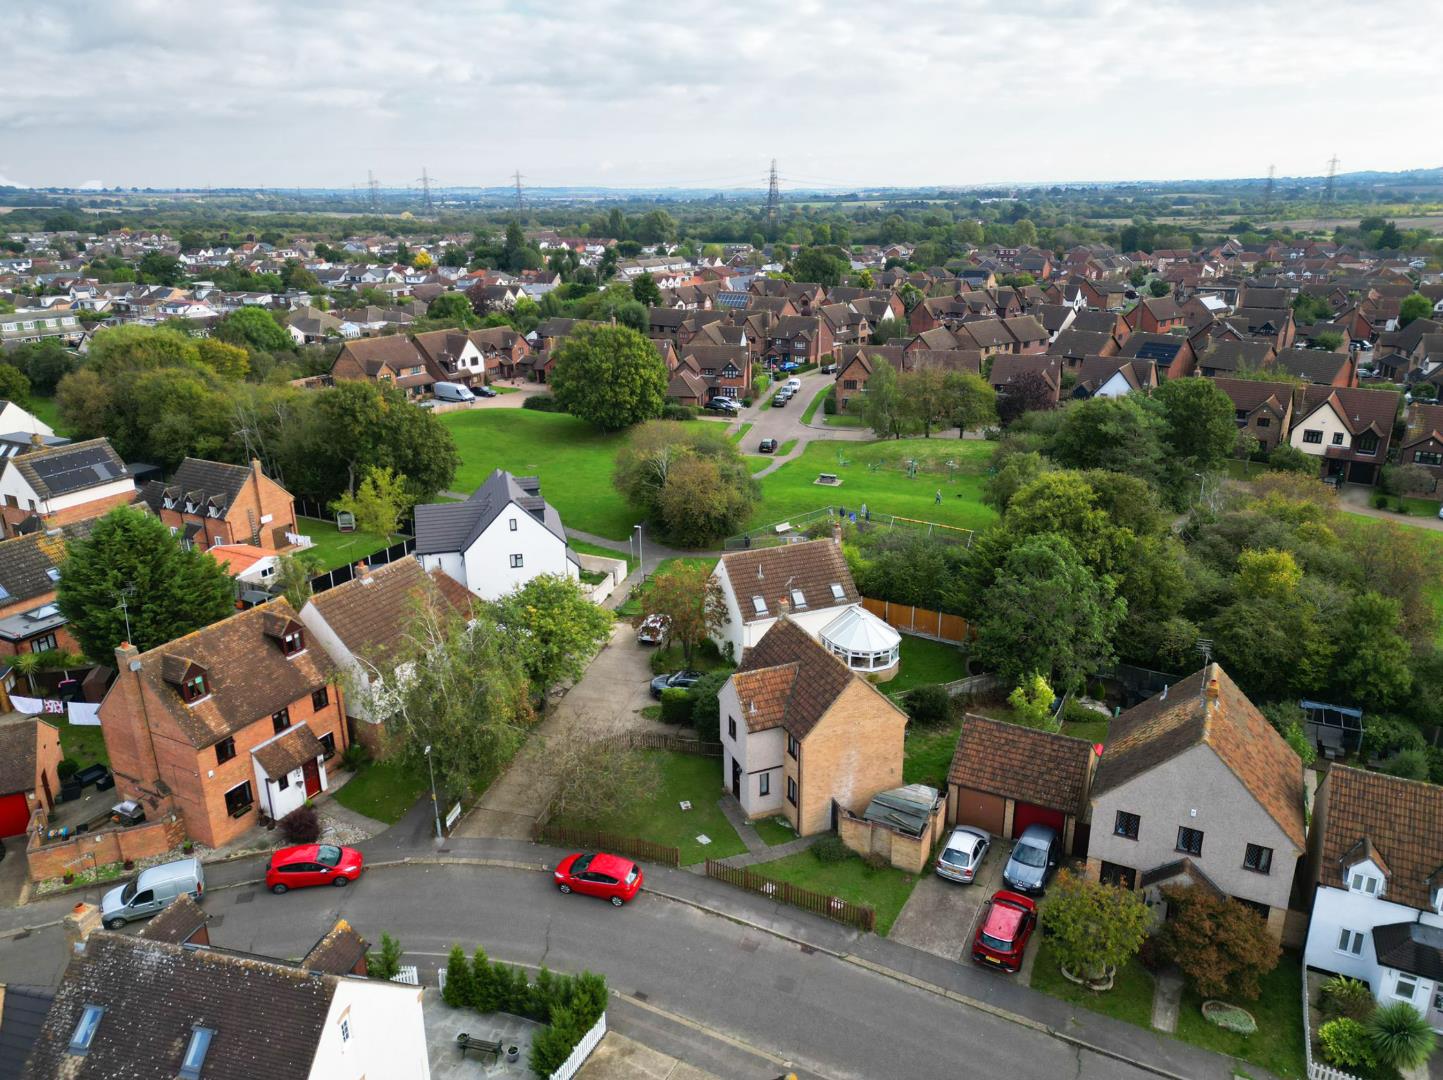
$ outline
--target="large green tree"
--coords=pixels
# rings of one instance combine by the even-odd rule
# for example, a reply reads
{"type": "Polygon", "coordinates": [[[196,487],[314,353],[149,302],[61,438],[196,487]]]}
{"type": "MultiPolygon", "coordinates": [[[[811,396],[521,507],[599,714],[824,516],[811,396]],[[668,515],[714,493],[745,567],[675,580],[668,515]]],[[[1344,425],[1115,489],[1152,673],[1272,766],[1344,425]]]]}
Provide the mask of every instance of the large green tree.
{"type": "Polygon", "coordinates": [[[477,322],[472,303],[463,292],[446,292],[438,296],[429,303],[426,318],[464,329],[471,327],[477,322]]]}
{"type": "Polygon", "coordinates": [[[1041,915],[1052,950],[1062,968],[1082,978],[1097,979],[1122,966],[1140,950],[1151,924],[1151,914],[1140,894],[1063,871],[1059,873],[1041,908],[1041,915]]]}
{"type": "Polygon", "coordinates": [[[1399,314],[1399,321],[1400,327],[1405,327],[1410,323],[1420,318],[1425,318],[1431,315],[1433,310],[1432,302],[1426,297],[1418,293],[1413,293],[1403,299],[1400,305],[1399,314]]]}
{"type": "Polygon", "coordinates": [[[199,550],[184,550],[158,518],[129,507],[118,507],[98,520],[87,537],[69,542],[57,592],[59,607],[85,654],[96,662],[108,663],[117,645],[127,639],[143,652],[233,614],[235,594],[231,580],[219,562],[199,550]]]}
{"type": "Polygon", "coordinates": [[[634,278],[631,284],[632,297],[639,303],[648,307],[657,306],[661,301],[661,294],[660,290],[651,274],[644,273],[634,278]]]}
{"type": "Polygon", "coordinates": [[[878,361],[867,381],[866,393],[861,395],[862,417],[879,438],[899,438],[910,422],[900,388],[900,381],[895,369],[888,362],[878,361]]]}
{"type": "Polygon", "coordinates": [[[1058,463],[1081,469],[1100,469],[1126,473],[1156,482],[1162,468],[1165,425],[1157,407],[1137,393],[1119,397],[1096,397],[1068,406],[1050,444],[1051,455],[1058,463]]]}
{"type": "Polygon", "coordinates": [[[721,627],[726,619],[726,607],[720,584],[707,567],[696,563],[679,562],[653,578],[643,603],[643,613],[648,616],[661,614],[667,621],[667,642],[681,645],[684,663],[690,664],[695,649],[721,627]]]}
{"type": "Polygon", "coordinates": [[[1161,407],[1164,424],[1164,439],[1170,461],[1174,466],[1203,472],[1220,468],[1232,454],[1237,440],[1234,403],[1211,379],[1197,377],[1168,380],[1154,392],[1154,399],[1161,407]]]}
{"type": "Polygon", "coordinates": [[[577,328],[556,350],[551,385],[556,398],[569,412],[604,431],[615,431],[661,415],[668,381],[666,366],[655,346],[641,334],[625,326],[604,325],[577,328]]]}
{"type": "Polygon", "coordinates": [[[529,678],[543,702],[551,690],[564,681],[579,679],[597,650],[607,641],[613,620],[611,614],[588,600],[574,579],[543,573],[495,603],[495,619],[513,637],[513,645],[529,678]]]}
{"type": "Polygon", "coordinates": [[[216,328],[216,336],[226,342],[267,352],[288,351],[293,347],[293,341],[289,334],[266,309],[248,304],[236,310],[223,318],[216,328]]]}

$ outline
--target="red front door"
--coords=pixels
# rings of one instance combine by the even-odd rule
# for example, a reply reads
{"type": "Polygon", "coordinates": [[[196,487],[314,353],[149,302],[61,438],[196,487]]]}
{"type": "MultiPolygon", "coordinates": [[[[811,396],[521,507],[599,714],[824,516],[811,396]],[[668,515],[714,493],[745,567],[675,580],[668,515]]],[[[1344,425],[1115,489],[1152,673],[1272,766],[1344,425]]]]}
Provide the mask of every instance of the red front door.
{"type": "Polygon", "coordinates": [[[316,761],[312,759],[304,763],[303,768],[305,791],[307,798],[312,797],[320,791],[320,784],[319,767],[316,761]]]}

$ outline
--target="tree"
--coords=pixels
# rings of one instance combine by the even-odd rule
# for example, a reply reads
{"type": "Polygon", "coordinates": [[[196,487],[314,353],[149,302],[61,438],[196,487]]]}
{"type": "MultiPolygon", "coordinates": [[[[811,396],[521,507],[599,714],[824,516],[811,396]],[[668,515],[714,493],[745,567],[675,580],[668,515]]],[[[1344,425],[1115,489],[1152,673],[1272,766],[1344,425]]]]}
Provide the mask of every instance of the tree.
{"type": "Polygon", "coordinates": [[[701,741],[720,742],[720,705],[718,695],[730,675],[730,670],[720,670],[706,673],[691,687],[692,705],[691,722],[697,738],[701,741]]]}
{"type": "Polygon", "coordinates": [[[1308,292],[1300,291],[1291,304],[1295,320],[1298,325],[1307,325],[1331,320],[1333,314],[1331,306],[1325,298],[1308,292]]]}
{"type": "Polygon", "coordinates": [[[1034,673],[1022,680],[1007,697],[1008,703],[1019,716],[1030,726],[1039,727],[1050,719],[1055,696],[1052,689],[1041,675],[1034,673]]]}
{"type": "Polygon", "coordinates": [[[298,612],[312,594],[311,579],[324,570],[323,560],[314,552],[302,549],[293,554],[278,557],[276,573],[270,587],[278,590],[298,612]]]}
{"type": "Polygon", "coordinates": [[[1164,439],[1170,463],[1189,470],[1208,471],[1221,468],[1230,456],[1236,443],[1237,427],[1233,402],[1211,379],[1201,378],[1169,379],[1153,393],[1160,407],[1165,426],[1164,439]]]}
{"type": "MultiPolygon", "coordinates": [[[[1050,442],[1051,456],[1060,464],[1079,469],[1096,469],[1129,473],[1154,483],[1163,470],[1165,423],[1157,405],[1136,393],[1118,397],[1095,397],[1070,405],[1064,412],[1061,423],[1050,442]]],[[[1230,418],[1230,432],[1237,431],[1230,418]]]]}
{"type": "Polygon", "coordinates": [[[1162,891],[1171,912],[1158,937],[1161,956],[1176,964],[1201,996],[1208,998],[1241,998],[1253,1001],[1260,995],[1260,979],[1275,968],[1281,956],[1281,948],[1268,931],[1265,921],[1255,912],[1234,899],[1197,886],[1168,885],[1162,891]]]}
{"type": "Polygon", "coordinates": [[[1065,870],[1058,874],[1041,907],[1040,917],[1053,952],[1064,971],[1089,980],[1100,980],[1128,962],[1140,949],[1149,932],[1151,913],[1139,893],[1084,878],[1065,870]]]}
{"type": "Polygon", "coordinates": [[[287,331],[274,319],[268,310],[248,304],[234,311],[222,319],[217,326],[215,336],[225,342],[267,352],[283,352],[292,349],[293,341],[287,331]]]}
{"type": "Polygon", "coordinates": [[[652,343],[635,330],[622,326],[602,325],[575,329],[556,350],[551,382],[555,398],[567,411],[604,431],[615,431],[660,415],[664,403],[668,380],[666,365],[652,343]]]}
{"type": "Polygon", "coordinates": [[[120,643],[127,640],[144,652],[233,614],[235,589],[223,566],[203,551],[183,549],[158,518],[129,507],[117,507],[98,520],[87,537],[69,542],[57,591],[58,605],[85,654],[96,662],[107,663],[120,643]]]}
{"type": "Polygon", "coordinates": [[[1399,327],[1405,327],[1416,319],[1428,317],[1432,312],[1434,304],[1426,297],[1416,292],[1402,299],[1399,311],[1399,327]]]}
{"type": "Polygon", "coordinates": [[[749,516],[760,491],[736,445],[713,425],[688,425],[667,421],[652,421],[637,427],[618,456],[612,482],[628,502],[676,543],[705,543],[736,530],[749,516]],[[687,484],[698,485],[689,498],[687,484]],[[695,467],[699,464],[710,464],[712,469],[695,467]]]}
{"type": "Polygon", "coordinates": [[[1291,472],[1309,476],[1316,476],[1318,469],[1317,459],[1301,450],[1288,444],[1279,444],[1269,453],[1267,463],[1269,469],[1286,472],[1291,472]]]}
{"type": "Polygon", "coordinates": [[[196,348],[199,361],[221,378],[230,381],[240,381],[245,379],[250,370],[250,357],[246,349],[214,338],[205,338],[196,342],[196,348]]]}
{"type": "Polygon", "coordinates": [[[888,317],[879,320],[873,328],[870,338],[870,344],[876,346],[884,345],[897,339],[905,340],[911,337],[911,331],[904,319],[888,317]]]}
{"type": "Polygon", "coordinates": [[[1171,291],[1170,285],[1166,282],[1160,279],[1155,278],[1148,283],[1148,290],[1152,297],[1157,298],[1161,298],[1167,296],[1171,291]]]}
{"type": "Polygon", "coordinates": [[[541,574],[495,603],[495,618],[510,637],[526,673],[544,703],[550,691],[564,681],[579,679],[593,656],[608,639],[613,620],[611,614],[588,599],[573,579],[561,575],[541,574]]]}
{"type": "Polygon", "coordinates": [[[591,739],[572,737],[547,739],[544,749],[545,767],[551,781],[552,800],[550,806],[555,817],[601,825],[635,805],[637,799],[649,799],[657,789],[659,773],[654,757],[610,739],[591,739]]]}
{"type": "Polygon", "coordinates": [[[53,394],[60,380],[76,368],[77,357],[56,338],[46,338],[41,341],[17,346],[10,353],[12,362],[27,374],[33,391],[45,394],[53,394]]]}
{"type": "Polygon", "coordinates": [[[949,374],[955,401],[951,419],[961,432],[978,429],[997,422],[997,396],[995,391],[981,376],[968,372],[949,374]]]}
{"type": "Polygon", "coordinates": [[[897,376],[897,390],[900,400],[899,411],[904,423],[910,427],[920,428],[929,439],[932,426],[949,424],[960,406],[960,393],[957,381],[951,378],[939,367],[927,366],[897,376]]]}
{"type": "Polygon", "coordinates": [[[1311,336],[1309,347],[1316,350],[1331,351],[1338,351],[1343,343],[1343,334],[1338,331],[1320,331],[1311,336]]]}
{"type": "Polygon", "coordinates": [[[902,398],[899,377],[890,363],[883,362],[877,364],[867,381],[866,393],[862,397],[862,414],[865,421],[879,438],[893,437],[900,438],[906,421],[904,402],[902,398]]]}
{"type": "Polygon", "coordinates": [[[994,454],[992,471],[983,482],[983,501],[999,512],[1004,514],[1017,492],[1050,468],[1050,464],[1039,452],[1013,450],[1005,453],[998,465],[999,457],[994,454]]]}
{"type": "Polygon", "coordinates": [[[660,290],[651,274],[645,272],[633,279],[631,286],[631,292],[634,299],[645,306],[652,307],[660,305],[662,299],[660,290]]]}
{"type": "Polygon", "coordinates": [[[796,281],[817,283],[829,288],[837,286],[841,281],[842,276],[849,270],[849,264],[837,255],[825,249],[819,248],[806,248],[799,251],[788,264],[788,271],[796,281]]]}
{"type": "Polygon", "coordinates": [[[678,563],[652,578],[651,588],[643,601],[643,615],[662,615],[668,620],[667,644],[674,642],[681,646],[685,665],[690,665],[695,649],[725,623],[727,615],[724,596],[719,581],[706,566],[693,563],[678,563]]]}
{"type": "Polygon", "coordinates": [[[465,329],[475,324],[475,312],[471,302],[464,293],[446,292],[438,296],[429,303],[427,310],[427,318],[465,329]]]}
{"type": "Polygon", "coordinates": [[[0,399],[12,401],[22,408],[29,408],[31,385],[28,377],[19,368],[7,363],[0,363],[0,399]]]}
{"type": "Polygon", "coordinates": [[[331,510],[352,513],[357,528],[361,531],[385,536],[389,545],[391,536],[399,530],[400,521],[414,506],[405,486],[405,477],[397,474],[390,468],[373,466],[367,469],[365,478],[354,493],[347,493],[331,503],[331,510]]]}
{"type": "Polygon", "coordinates": [[[720,460],[713,457],[704,458],[693,455],[680,460],[670,470],[660,494],[660,522],[668,539],[681,547],[701,548],[714,543],[737,529],[750,515],[757,496],[756,481],[725,475],[720,460]]]}
{"type": "Polygon", "coordinates": [[[467,1008],[474,1004],[474,987],[472,966],[460,945],[453,945],[449,953],[446,969],[446,981],[442,996],[446,1004],[454,1008],[467,1008]]]}
{"type": "Polygon", "coordinates": [[[1148,274],[1146,268],[1142,266],[1136,266],[1129,272],[1128,279],[1129,284],[1134,288],[1139,288],[1146,282],[1148,274]]]}
{"type": "Polygon", "coordinates": [[[1407,1001],[1394,1001],[1377,1008],[1364,1023],[1378,1064],[1401,1073],[1421,1068],[1432,1054],[1436,1043],[1436,1036],[1427,1020],[1407,1001]]]}
{"type": "Polygon", "coordinates": [[[379,953],[367,952],[367,974],[375,979],[389,980],[399,973],[402,951],[398,941],[388,933],[382,931],[379,953]]]}
{"type": "Polygon", "coordinates": [[[1057,409],[1058,402],[1057,389],[1038,371],[1025,371],[1006,385],[1005,391],[998,394],[997,409],[999,418],[1004,425],[1010,424],[1027,412],[1057,409]]]}
{"type": "Polygon", "coordinates": [[[1397,601],[1370,590],[1351,596],[1338,621],[1333,675],[1338,693],[1343,700],[1385,709],[1402,704],[1412,687],[1411,647],[1398,632],[1402,607],[1397,601]]]}
{"type": "Polygon", "coordinates": [[[194,366],[199,362],[196,341],[172,326],[145,327],[134,323],[100,329],[92,339],[84,368],[106,378],[124,372],[165,367],[194,366]]]}
{"type": "Polygon", "coordinates": [[[139,271],[148,283],[170,286],[178,284],[183,276],[182,266],[178,257],[158,251],[151,251],[142,257],[138,266],[139,271]]]}

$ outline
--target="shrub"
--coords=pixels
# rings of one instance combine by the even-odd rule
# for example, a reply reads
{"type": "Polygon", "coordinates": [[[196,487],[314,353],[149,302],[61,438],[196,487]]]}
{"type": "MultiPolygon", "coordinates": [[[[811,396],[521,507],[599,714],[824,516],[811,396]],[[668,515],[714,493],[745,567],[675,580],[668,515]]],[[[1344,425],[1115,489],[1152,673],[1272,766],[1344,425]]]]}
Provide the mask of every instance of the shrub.
{"type": "Polygon", "coordinates": [[[663,407],[661,418],[665,420],[678,421],[687,421],[694,420],[697,415],[697,409],[691,406],[676,404],[668,404],[663,407]]]}
{"type": "Polygon", "coordinates": [[[1068,699],[1063,706],[1062,719],[1063,723],[1092,723],[1108,719],[1107,715],[1080,703],[1074,699],[1068,699]]]}
{"type": "Polygon", "coordinates": [[[358,742],[353,742],[341,753],[341,761],[345,768],[354,771],[370,761],[370,754],[366,747],[358,742]]]}
{"type": "Polygon", "coordinates": [[[381,936],[380,951],[367,954],[367,971],[370,976],[377,979],[389,980],[399,973],[402,950],[397,940],[384,931],[381,936]]]}
{"type": "Polygon", "coordinates": [[[1409,1002],[1397,1001],[1377,1008],[1367,1020],[1365,1025],[1376,1061],[1384,1067],[1405,1071],[1419,1068],[1432,1054],[1436,1041],[1434,1033],[1425,1018],[1409,1002]]]}
{"type": "Polygon", "coordinates": [[[690,691],[679,688],[667,688],[662,691],[661,700],[661,721],[670,724],[686,724],[691,720],[693,709],[693,699],[690,691]]]}
{"type": "Polygon", "coordinates": [[[905,698],[904,708],[913,723],[922,726],[930,726],[939,725],[946,722],[950,715],[951,699],[945,687],[939,684],[930,684],[914,688],[905,698]]]}
{"type": "Polygon", "coordinates": [[[828,390],[823,400],[822,407],[824,415],[836,415],[838,407],[836,397],[836,389],[833,385],[828,390]]]}
{"type": "Polygon", "coordinates": [[[1245,1035],[1251,1035],[1257,1031],[1257,1024],[1252,1014],[1238,1006],[1214,1001],[1204,1003],[1203,1011],[1205,1018],[1211,1023],[1225,1030],[1245,1035]]]}
{"type": "Polygon", "coordinates": [[[1050,720],[1054,695],[1052,689],[1043,676],[1034,673],[1023,678],[1016,688],[1008,695],[1007,702],[1023,721],[1030,726],[1040,727],[1050,720]]]}
{"type": "Polygon", "coordinates": [[[879,852],[872,851],[861,857],[864,864],[874,870],[885,869],[891,865],[890,861],[888,857],[879,852]]]}
{"type": "Polygon", "coordinates": [[[1406,779],[1426,781],[1430,773],[1430,758],[1426,749],[1413,747],[1401,751],[1391,760],[1382,766],[1383,771],[1393,776],[1406,779]]]}
{"type": "Polygon", "coordinates": [[[815,858],[820,862],[830,864],[841,862],[851,855],[850,851],[837,834],[827,834],[814,843],[810,849],[815,858]]]}
{"type": "Polygon", "coordinates": [[[1394,752],[1415,748],[1422,749],[1427,745],[1426,740],[1418,726],[1407,718],[1385,713],[1376,713],[1369,717],[1364,732],[1362,748],[1364,756],[1371,760],[1385,757],[1394,752]]]}
{"type": "Polygon", "coordinates": [[[291,844],[303,844],[314,843],[319,837],[321,829],[319,815],[313,807],[305,805],[295,809],[279,820],[278,826],[284,838],[291,844]]]}
{"type": "Polygon", "coordinates": [[[57,774],[62,781],[68,779],[76,773],[79,769],[78,762],[72,758],[66,757],[60,761],[57,767],[57,774]]]}
{"type": "Polygon", "coordinates": [[[1042,908],[1041,919],[1060,964],[1076,975],[1089,978],[1101,977],[1109,969],[1120,967],[1138,952],[1147,936],[1151,913],[1139,894],[1077,876],[1064,869],[1057,877],[1042,908]]]}
{"type": "Polygon", "coordinates": [[[1387,496],[1380,492],[1373,495],[1371,499],[1372,506],[1377,509],[1386,509],[1388,505],[1389,501],[1387,496]]]}
{"type": "Polygon", "coordinates": [[[1324,1058],[1331,1064],[1346,1068],[1364,1067],[1370,1069],[1377,1065],[1368,1031],[1361,1022],[1347,1018],[1339,1018],[1327,1022],[1320,1027],[1318,1034],[1324,1058]]]}
{"type": "Polygon", "coordinates": [[[448,1005],[458,1008],[471,1006],[475,1003],[474,986],[471,966],[460,946],[455,944],[449,952],[446,970],[446,984],[443,991],[443,999],[448,1005]]]}
{"type": "Polygon", "coordinates": [[[1377,1008],[1370,987],[1360,980],[1338,975],[1327,980],[1321,987],[1319,1006],[1322,1014],[1329,1019],[1344,1017],[1360,1021],[1365,1020],[1377,1008]]]}
{"type": "Polygon", "coordinates": [[[536,411],[549,412],[560,412],[564,410],[552,395],[534,395],[525,400],[522,407],[536,411]]]}
{"type": "Polygon", "coordinates": [[[1238,901],[1194,886],[1167,886],[1162,890],[1172,914],[1159,935],[1161,949],[1203,997],[1256,999],[1261,993],[1260,979],[1275,968],[1281,956],[1281,948],[1268,932],[1264,920],[1238,901]]]}
{"type": "Polygon", "coordinates": [[[729,676],[726,671],[716,671],[707,674],[692,687],[692,704],[691,721],[698,739],[713,742],[720,741],[720,705],[718,694],[729,676]]]}

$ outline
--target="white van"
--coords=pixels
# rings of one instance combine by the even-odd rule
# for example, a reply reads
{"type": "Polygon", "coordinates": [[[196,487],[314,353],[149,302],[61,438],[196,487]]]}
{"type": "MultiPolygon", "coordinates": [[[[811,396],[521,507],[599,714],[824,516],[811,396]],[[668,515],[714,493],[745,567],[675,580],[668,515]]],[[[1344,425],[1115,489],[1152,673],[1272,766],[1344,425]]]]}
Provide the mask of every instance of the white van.
{"type": "Polygon", "coordinates": [[[475,396],[469,388],[459,383],[447,382],[436,382],[432,388],[435,397],[440,401],[470,403],[476,400],[475,396]]]}
{"type": "Polygon", "coordinates": [[[789,378],[785,384],[785,389],[793,392],[794,393],[800,390],[802,384],[798,378],[789,378]]]}
{"type": "Polygon", "coordinates": [[[180,894],[187,893],[198,902],[204,894],[204,876],[202,866],[198,859],[191,858],[155,866],[142,871],[138,877],[126,885],[117,887],[106,893],[101,904],[101,915],[104,927],[114,930],[133,920],[150,917],[159,912],[180,894]]]}

